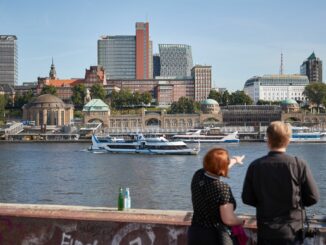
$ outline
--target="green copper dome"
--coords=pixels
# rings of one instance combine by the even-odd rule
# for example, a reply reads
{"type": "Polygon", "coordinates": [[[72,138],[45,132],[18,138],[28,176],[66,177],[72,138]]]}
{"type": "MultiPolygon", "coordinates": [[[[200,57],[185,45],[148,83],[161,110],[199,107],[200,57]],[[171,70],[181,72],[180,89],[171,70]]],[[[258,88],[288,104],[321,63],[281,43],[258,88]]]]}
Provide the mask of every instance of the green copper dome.
{"type": "Polygon", "coordinates": [[[201,104],[206,105],[219,105],[217,101],[213,99],[207,99],[203,101],[202,100],[201,104]]]}
{"type": "Polygon", "coordinates": [[[299,104],[294,100],[289,98],[284,100],[280,103],[283,105],[284,105],[299,104]]]}
{"type": "Polygon", "coordinates": [[[109,106],[100,99],[93,99],[90,101],[85,105],[84,104],[83,110],[84,112],[88,111],[100,111],[105,112],[109,111],[109,106]]]}

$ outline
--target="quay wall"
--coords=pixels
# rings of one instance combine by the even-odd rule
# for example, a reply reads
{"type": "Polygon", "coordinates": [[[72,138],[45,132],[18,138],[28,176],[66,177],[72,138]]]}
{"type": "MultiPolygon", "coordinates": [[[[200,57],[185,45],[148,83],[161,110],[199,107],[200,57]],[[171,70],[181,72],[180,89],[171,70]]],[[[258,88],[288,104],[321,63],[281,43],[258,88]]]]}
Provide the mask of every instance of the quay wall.
{"type": "MultiPolygon", "coordinates": [[[[186,211],[156,210],[132,209],[125,211],[118,211],[114,208],[73,206],[47,205],[13,204],[8,204],[0,203],[0,244],[45,245],[108,245],[126,244],[130,245],[165,244],[179,245],[187,243],[186,231],[191,222],[192,212],[186,211]]],[[[326,240],[326,225],[324,217],[316,217],[311,220],[312,226],[318,228],[318,235],[310,239],[306,239],[306,244],[325,244],[326,240]]],[[[245,230],[249,238],[248,244],[256,244],[257,241],[255,220],[253,216],[241,216],[247,220],[245,230]]]]}

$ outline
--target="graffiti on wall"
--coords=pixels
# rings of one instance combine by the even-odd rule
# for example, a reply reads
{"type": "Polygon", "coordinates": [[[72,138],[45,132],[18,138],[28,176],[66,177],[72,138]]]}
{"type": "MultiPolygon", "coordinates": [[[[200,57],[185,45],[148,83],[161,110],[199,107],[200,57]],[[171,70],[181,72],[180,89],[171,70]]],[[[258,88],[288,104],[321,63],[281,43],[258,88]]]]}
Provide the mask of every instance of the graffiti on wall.
{"type": "Polygon", "coordinates": [[[177,245],[186,243],[186,226],[180,226],[153,224],[133,223],[111,222],[83,221],[75,221],[27,218],[5,217],[0,217],[0,244],[45,245],[51,244],[66,245],[103,245],[109,244],[116,245],[125,244],[129,245],[168,244],[177,245]]]}
{"type": "Polygon", "coordinates": [[[83,242],[76,239],[76,240],[72,238],[72,236],[65,233],[64,234],[63,232],[62,237],[61,245],[98,245],[98,241],[96,239],[94,242],[90,243],[83,243],[83,242]]]}

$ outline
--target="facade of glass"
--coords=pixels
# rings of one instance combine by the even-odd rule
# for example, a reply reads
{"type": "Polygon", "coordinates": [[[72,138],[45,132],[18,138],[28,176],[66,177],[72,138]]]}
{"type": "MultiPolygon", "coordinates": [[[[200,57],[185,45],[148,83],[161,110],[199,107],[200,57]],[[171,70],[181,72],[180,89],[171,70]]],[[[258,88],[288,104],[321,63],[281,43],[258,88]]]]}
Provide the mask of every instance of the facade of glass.
{"type": "Polygon", "coordinates": [[[158,77],[156,76],[160,76],[160,58],[159,54],[154,54],[153,57],[153,78],[158,77]]]}
{"type": "Polygon", "coordinates": [[[244,87],[244,92],[251,97],[255,103],[259,100],[272,101],[281,101],[287,99],[293,99],[297,101],[305,101],[306,99],[303,93],[305,86],[309,84],[308,76],[298,75],[265,75],[261,77],[259,76],[253,77],[247,80],[244,87]]]}
{"type": "Polygon", "coordinates": [[[162,77],[191,78],[191,70],[193,66],[191,46],[187,45],[179,44],[159,44],[160,64],[160,76],[162,77]]]}
{"type": "Polygon", "coordinates": [[[303,62],[303,63],[300,67],[300,74],[305,75],[308,77],[310,83],[317,82],[323,82],[322,73],[322,61],[318,58],[316,57],[314,51],[307,59],[307,60],[303,62]]]}
{"type": "Polygon", "coordinates": [[[106,72],[106,77],[109,79],[136,79],[136,36],[103,36],[98,41],[98,65],[103,66],[106,72]]]}
{"type": "Polygon", "coordinates": [[[4,84],[15,85],[18,83],[18,60],[17,41],[17,37],[13,35],[0,35],[0,84],[4,84]]]}

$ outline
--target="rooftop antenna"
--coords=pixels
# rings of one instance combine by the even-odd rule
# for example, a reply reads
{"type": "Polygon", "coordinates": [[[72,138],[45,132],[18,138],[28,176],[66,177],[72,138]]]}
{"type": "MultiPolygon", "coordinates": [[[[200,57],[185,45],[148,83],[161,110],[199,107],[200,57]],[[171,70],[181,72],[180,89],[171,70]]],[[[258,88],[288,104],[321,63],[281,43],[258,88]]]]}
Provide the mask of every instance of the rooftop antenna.
{"type": "Polygon", "coordinates": [[[283,54],[281,50],[281,62],[279,74],[282,75],[283,75],[284,70],[283,59],[283,54]]]}

